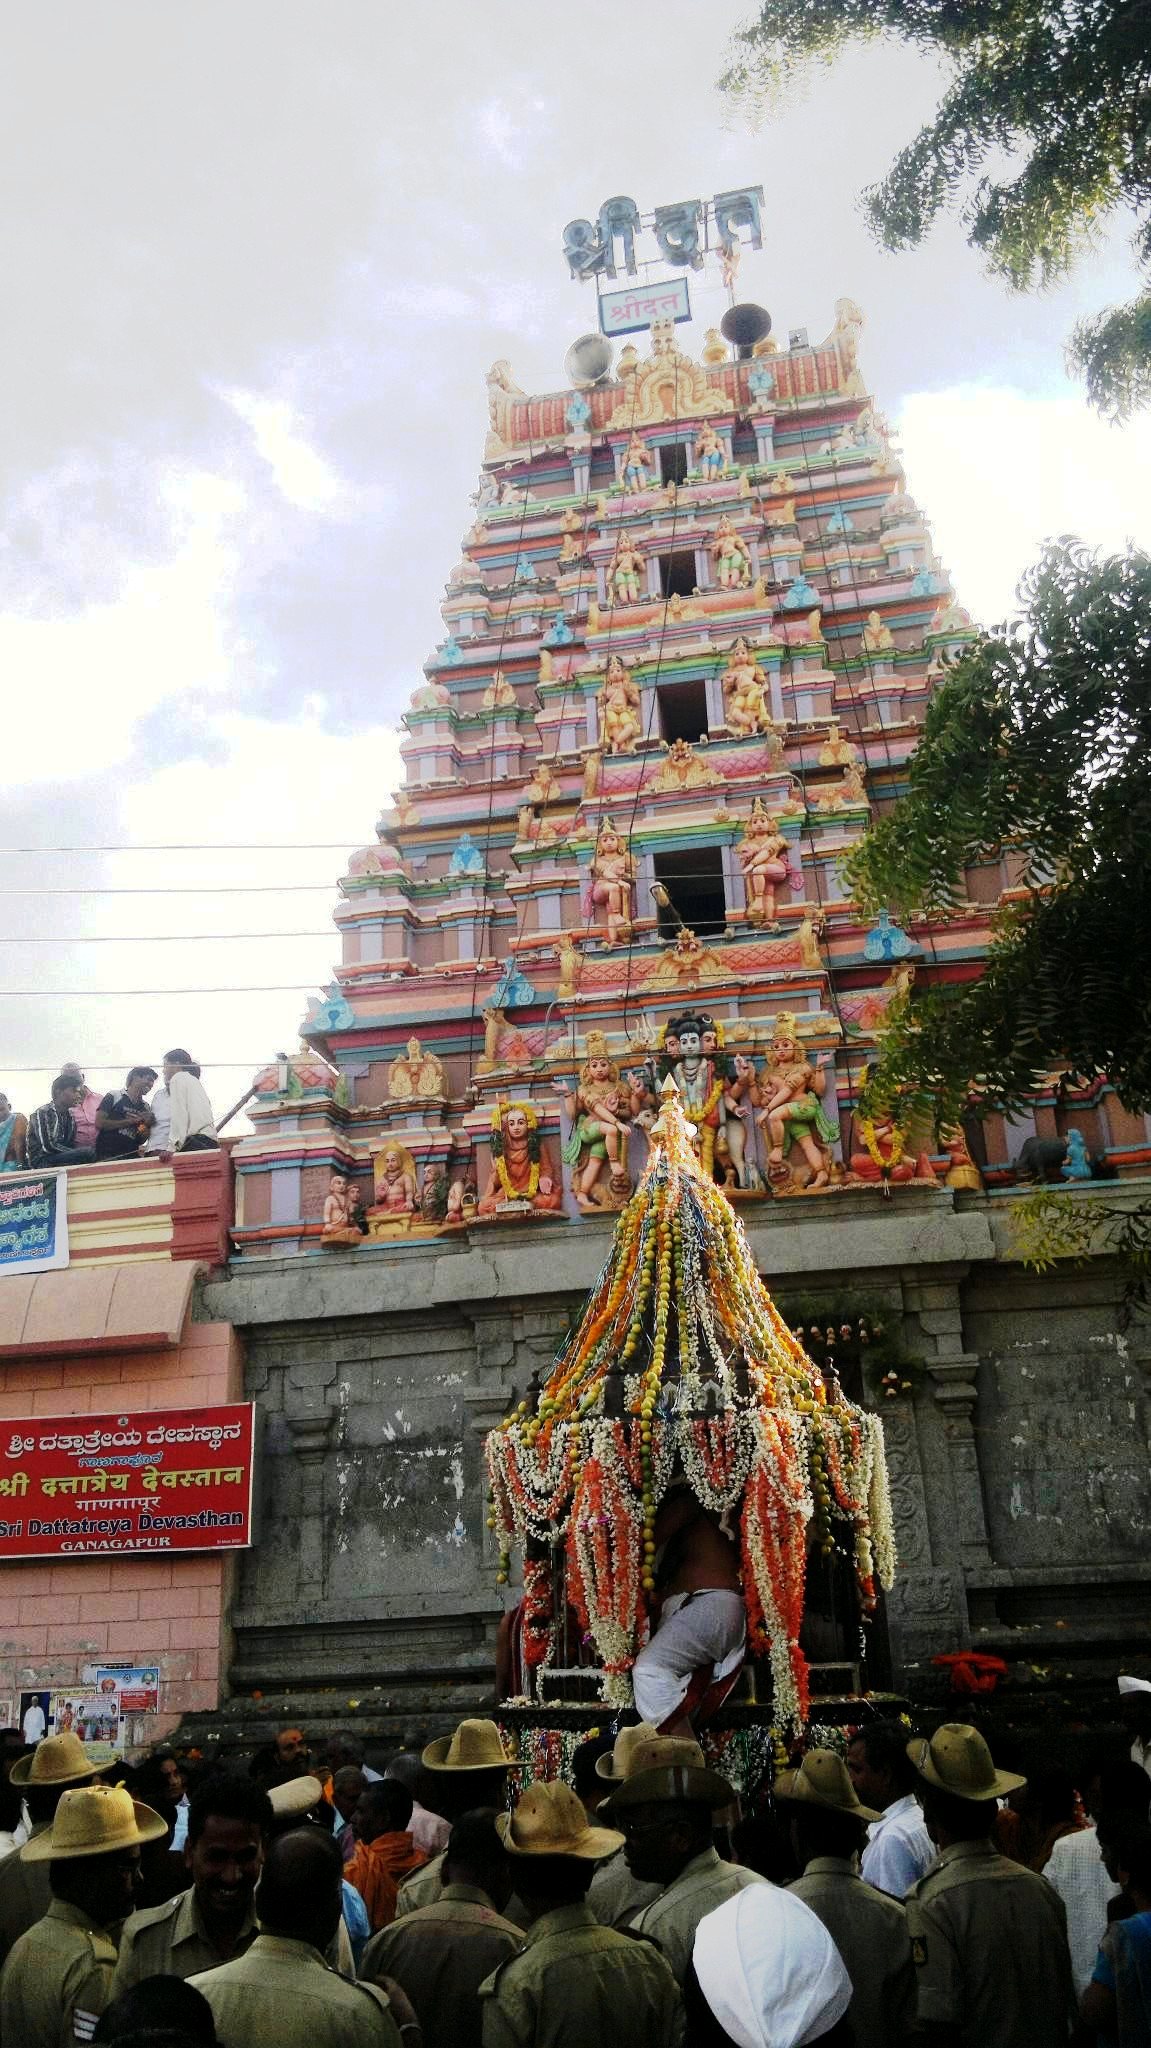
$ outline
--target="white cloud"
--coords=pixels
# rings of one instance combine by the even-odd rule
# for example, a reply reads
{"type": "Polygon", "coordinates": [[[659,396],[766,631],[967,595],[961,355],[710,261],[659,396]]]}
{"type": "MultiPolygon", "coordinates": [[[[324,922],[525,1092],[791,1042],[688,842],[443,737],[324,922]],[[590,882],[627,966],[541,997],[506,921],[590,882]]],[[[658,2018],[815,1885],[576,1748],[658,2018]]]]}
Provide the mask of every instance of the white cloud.
{"type": "Polygon", "coordinates": [[[1107,426],[1072,392],[1043,395],[991,384],[965,383],[940,391],[913,393],[903,403],[899,425],[910,489],[932,521],[937,549],[950,570],[960,599],[983,623],[995,623],[1013,609],[1016,584],[1045,539],[1069,533],[1103,549],[1121,549],[1129,539],[1151,548],[1151,417],[1144,416],[1123,429],[1107,426]]]}
{"type": "Polygon", "coordinates": [[[324,458],[308,441],[295,410],[284,400],[233,387],[221,390],[220,395],[251,431],[256,452],[268,466],[277,487],[284,499],[295,507],[312,512],[333,514],[345,507],[348,495],[345,485],[324,458]]]}

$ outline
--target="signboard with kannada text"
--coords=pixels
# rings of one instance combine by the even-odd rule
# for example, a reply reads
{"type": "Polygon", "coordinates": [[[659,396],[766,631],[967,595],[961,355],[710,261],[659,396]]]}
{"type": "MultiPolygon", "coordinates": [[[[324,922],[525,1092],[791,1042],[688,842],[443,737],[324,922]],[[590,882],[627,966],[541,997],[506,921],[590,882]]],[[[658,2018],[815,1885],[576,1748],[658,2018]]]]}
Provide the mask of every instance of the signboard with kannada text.
{"type": "Polygon", "coordinates": [[[68,1266],[69,1259],[67,1216],[67,1172],[8,1172],[0,1172],[0,1276],[9,1273],[29,1274],[68,1266]]]}
{"type": "Polygon", "coordinates": [[[251,1544],[254,1452],[254,1404],[239,1404],[183,1410],[152,1410],[132,1414],[37,1417],[0,1423],[0,1561],[27,1557],[170,1553],[246,1547],[251,1544]]]}
{"type": "Polygon", "coordinates": [[[687,278],[681,277],[661,283],[601,294],[598,303],[601,331],[608,336],[646,330],[657,320],[671,320],[678,323],[691,320],[691,309],[687,278]]]}

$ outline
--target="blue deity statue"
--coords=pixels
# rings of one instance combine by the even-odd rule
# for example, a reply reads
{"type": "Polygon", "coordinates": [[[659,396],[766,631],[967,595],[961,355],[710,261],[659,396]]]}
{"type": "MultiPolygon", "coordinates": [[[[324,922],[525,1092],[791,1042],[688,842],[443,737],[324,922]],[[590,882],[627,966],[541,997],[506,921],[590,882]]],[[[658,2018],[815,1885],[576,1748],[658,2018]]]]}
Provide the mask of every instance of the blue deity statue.
{"type": "Polygon", "coordinates": [[[537,996],[534,987],[519,969],[513,958],[509,957],[503,968],[500,979],[491,998],[491,1006],[500,1009],[527,1006],[536,1002],[537,996]]]}
{"type": "Polygon", "coordinates": [[[520,554],[516,560],[513,579],[516,584],[533,584],[539,581],[534,564],[530,557],[520,554]]]}
{"type": "Polygon", "coordinates": [[[918,597],[938,595],[945,587],[938,577],[928,569],[923,568],[917,572],[909,588],[909,595],[918,597]]]}
{"type": "Polygon", "coordinates": [[[543,638],[542,645],[548,648],[567,646],[573,643],[575,636],[562,611],[557,616],[552,626],[543,638]]]}
{"type": "Polygon", "coordinates": [[[450,861],[448,872],[451,877],[462,877],[482,876],[485,871],[484,855],[467,831],[460,835],[450,861]]]}
{"type": "Polygon", "coordinates": [[[314,1002],[310,1005],[307,1026],[308,1030],[342,1030],[352,1028],[355,1022],[354,1012],[342,992],[334,985],[324,1003],[314,1002]]]}
{"type": "Polygon", "coordinates": [[[590,405],[583,393],[577,391],[573,393],[565,410],[565,419],[569,432],[574,434],[586,432],[591,422],[592,414],[590,405]]]}
{"type": "Polygon", "coordinates": [[[866,935],[864,943],[864,957],[869,961],[891,962],[921,953],[921,948],[897,925],[892,924],[888,910],[884,908],[878,912],[878,921],[866,935]]]}
{"type": "Polygon", "coordinates": [[[463,660],[463,650],[453,633],[449,635],[438,651],[438,660],[441,665],[456,665],[463,660]]]}
{"type": "Polygon", "coordinates": [[[768,364],[761,359],[753,360],[748,380],[750,393],[756,399],[762,402],[774,397],[775,387],[774,375],[768,364]]]}
{"type": "Polygon", "coordinates": [[[793,581],[781,599],[781,608],[789,610],[804,610],[820,604],[817,591],[801,573],[793,581]]]}
{"type": "Polygon", "coordinates": [[[1077,1129],[1070,1129],[1067,1134],[1066,1156],[1060,1169],[1061,1177],[1066,1180],[1090,1180],[1092,1176],[1084,1135],[1077,1129]]]}
{"type": "Polygon", "coordinates": [[[826,530],[828,535],[844,536],[853,534],[855,530],[854,522],[848,513],[838,508],[831,516],[828,521],[826,530]]]}

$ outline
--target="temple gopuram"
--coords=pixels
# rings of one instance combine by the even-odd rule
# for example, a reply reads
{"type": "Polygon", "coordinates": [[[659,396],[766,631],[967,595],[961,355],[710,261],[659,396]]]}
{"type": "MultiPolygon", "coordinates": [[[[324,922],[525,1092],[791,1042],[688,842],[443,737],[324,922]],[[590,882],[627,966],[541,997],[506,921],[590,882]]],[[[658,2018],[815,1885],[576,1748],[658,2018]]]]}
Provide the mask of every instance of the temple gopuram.
{"type": "Polygon", "coordinates": [[[502,360],[489,371],[483,469],[442,607],[443,629],[404,714],[404,779],[338,884],[339,965],[301,1025],[301,1049],[258,1074],[248,1135],[235,1144],[236,1212],[230,1267],[203,1283],[203,1309],[241,1334],[247,1392],[266,1418],[260,1540],[236,1561],[231,1685],[305,1716],[334,1685],[398,1739],[419,1722],[491,1707],[497,1626],[516,1589],[496,1586],[500,1538],[485,1514],[484,1442],[515,1411],[530,1415],[574,1332],[646,1170],[668,1081],[697,1136],[700,1172],[730,1201],[755,1266],[815,1371],[883,1423],[897,1572],[861,1643],[857,1609],[815,1562],[801,1637],[813,1696],[929,1682],[934,1655],[979,1650],[1012,1659],[1096,1659],[1146,1636],[1146,1430],[1137,1349],[1118,1316],[1123,1282],[1105,1259],[1040,1274],[1021,1264],[1008,1214],[1023,1144],[1078,1133],[1067,1159],[1101,1153],[1123,1173],[1147,1168],[1150,1130],[1103,1086],[1036,1099],[1027,1118],[975,1117],[944,1133],[858,1112],[867,1068],[908,991],[978,975],[994,913],[1016,886],[1010,860],[971,870],[953,916],[918,925],[862,916],[843,882],[842,858],[902,788],[933,688],[978,632],[951,585],[858,360],[862,313],[842,298],[826,340],[707,330],[691,354],[670,317],[582,368],[577,344],[565,387],[531,397],[502,360]]]}

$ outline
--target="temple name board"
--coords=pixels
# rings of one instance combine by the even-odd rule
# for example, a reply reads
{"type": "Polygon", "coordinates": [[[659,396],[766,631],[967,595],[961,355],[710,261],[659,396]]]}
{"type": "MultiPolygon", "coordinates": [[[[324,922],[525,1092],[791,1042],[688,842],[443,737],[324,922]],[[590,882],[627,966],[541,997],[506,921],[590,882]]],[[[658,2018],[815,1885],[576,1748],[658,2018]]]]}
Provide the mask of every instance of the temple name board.
{"type": "Polygon", "coordinates": [[[670,320],[679,323],[691,320],[691,308],[687,278],[681,277],[648,287],[635,287],[601,295],[598,304],[600,326],[603,334],[609,336],[647,330],[656,320],[670,320]]]}
{"type": "MultiPolygon", "coordinates": [[[[650,221],[663,261],[700,270],[709,245],[708,227],[714,225],[716,248],[732,250],[741,240],[741,230],[746,230],[750,247],[762,249],[762,186],[738,188],[715,195],[710,202],[694,199],[656,207],[650,221]]],[[[579,279],[617,275],[616,243],[622,246],[622,267],[629,276],[637,274],[636,238],[646,224],[634,200],[623,194],[604,200],[595,221],[575,218],[563,230],[563,246],[572,277],[579,279]]]]}
{"type": "Polygon", "coordinates": [[[68,1266],[67,1173],[40,1172],[36,1173],[10,1173],[0,1176],[0,1276],[9,1273],[28,1274],[68,1266]]]}
{"type": "Polygon", "coordinates": [[[231,1549],[251,1545],[254,1462],[254,1404],[234,1404],[181,1410],[152,1410],[130,1414],[37,1417],[5,1422],[0,1439],[0,1559],[231,1549]]]}

